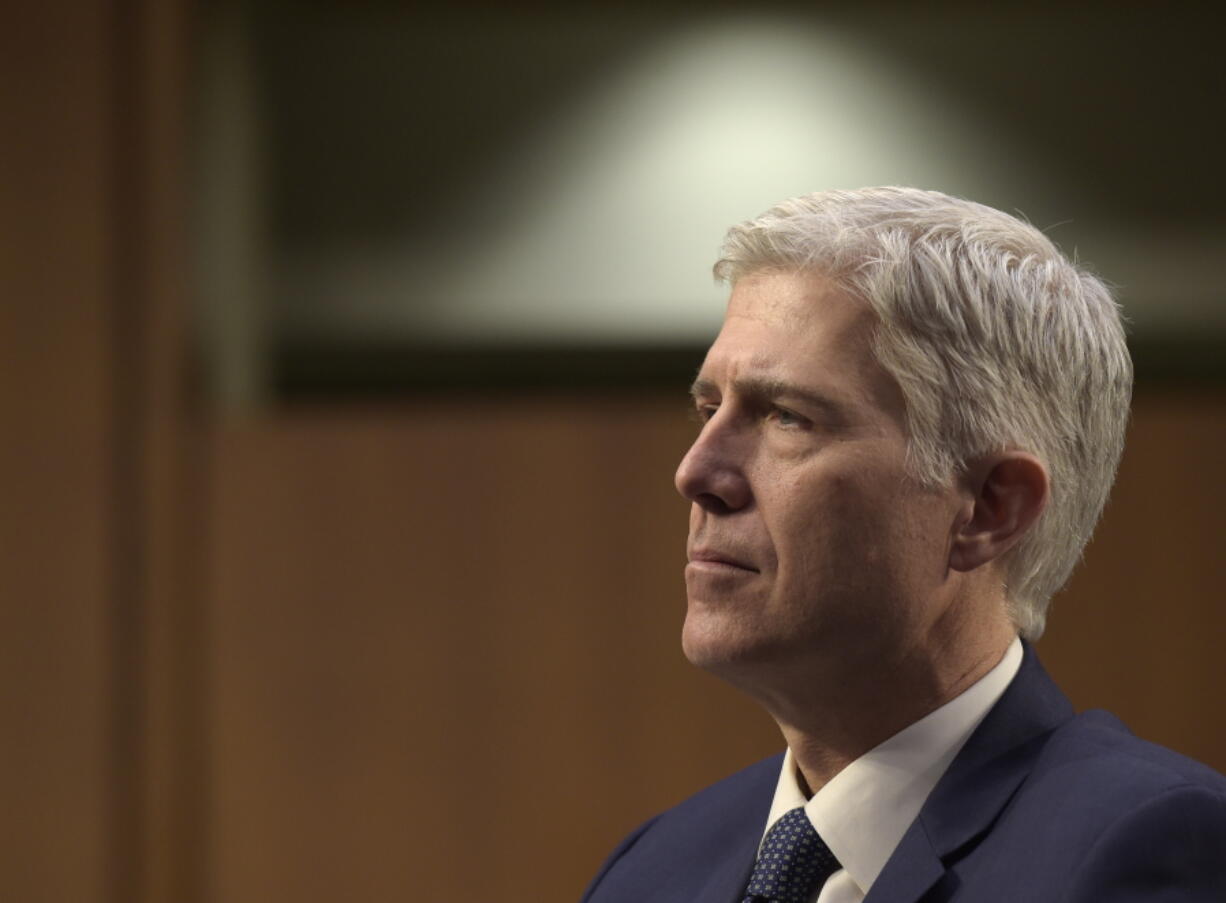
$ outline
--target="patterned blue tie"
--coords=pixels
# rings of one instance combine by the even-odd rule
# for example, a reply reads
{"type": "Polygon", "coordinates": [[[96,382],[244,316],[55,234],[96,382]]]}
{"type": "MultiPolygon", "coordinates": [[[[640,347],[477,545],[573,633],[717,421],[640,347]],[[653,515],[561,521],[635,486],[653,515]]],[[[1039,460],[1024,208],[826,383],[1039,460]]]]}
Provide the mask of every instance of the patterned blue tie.
{"type": "Polygon", "coordinates": [[[789,811],[776,822],[767,833],[752,874],[743,903],[808,903],[816,889],[820,887],[830,875],[842,867],[813,827],[802,806],[789,811]]]}

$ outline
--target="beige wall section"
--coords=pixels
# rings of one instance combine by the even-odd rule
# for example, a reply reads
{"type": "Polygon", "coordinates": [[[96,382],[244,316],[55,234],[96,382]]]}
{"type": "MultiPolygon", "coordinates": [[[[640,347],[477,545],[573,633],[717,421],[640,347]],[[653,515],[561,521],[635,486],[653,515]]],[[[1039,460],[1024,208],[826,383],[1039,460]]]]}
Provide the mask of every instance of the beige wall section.
{"type": "MultiPolygon", "coordinates": [[[[445,897],[463,873],[473,900],[574,900],[606,851],[638,820],[780,745],[773,724],[737,694],[685,665],[678,648],[685,506],[672,490],[671,473],[692,432],[679,401],[499,401],[441,403],[345,414],[316,411],[220,427],[214,437],[208,603],[212,901],[399,901],[409,890],[445,897]]],[[[1214,648],[1223,631],[1217,596],[1224,575],[1213,528],[1224,494],[1212,477],[1226,425],[1221,402],[1142,397],[1115,501],[1086,566],[1060,602],[1043,654],[1081,706],[1109,704],[1145,734],[1226,767],[1226,714],[1214,708],[1226,665],[1214,648]]]]}

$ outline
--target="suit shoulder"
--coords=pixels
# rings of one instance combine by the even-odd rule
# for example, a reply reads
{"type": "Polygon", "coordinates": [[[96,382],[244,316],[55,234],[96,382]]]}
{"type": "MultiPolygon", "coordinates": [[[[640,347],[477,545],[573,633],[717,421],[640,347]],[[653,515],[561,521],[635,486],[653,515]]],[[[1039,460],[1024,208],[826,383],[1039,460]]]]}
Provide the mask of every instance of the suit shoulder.
{"type": "Polygon", "coordinates": [[[722,879],[734,884],[747,876],[768,815],[783,757],[777,755],[753,765],[697,793],[645,823],[629,835],[608,858],[582,898],[593,903],[634,899],[696,899],[706,881],[721,881],[721,869],[729,871],[722,879]]]}
{"type": "Polygon", "coordinates": [[[1196,789],[1209,795],[1226,799],[1226,777],[1209,767],[1174,751],[1135,736],[1114,716],[1099,709],[1076,716],[1055,730],[1046,744],[1034,771],[1035,777],[1075,776],[1079,785],[1089,790],[1110,794],[1121,803],[1133,802],[1179,788],[1196,789]]]}
{"type": "Polygon", "coordinates": [[[1226,797],[1219,787],[1210,787],[1198,782],[1183,782],[1151,796],[1129,810],[1117,814],[1113,822],[1103,827],[1067,882],[1067,903],[1091,903],[1105,899],[1143,903],[1165,893],[1187,903],[1220,901],[1226,886],[1226,797]]]}
{"type": "Polygon", "coordinates": [[[659,820],[699,818],[716,813],[726,813],[730,807],[761,807],[763,827],[779,776],[783,758],[783,754],[777,754],[747,767],[696,793],[660,815],[659,820]]]}
{"type": "Polygon", "coordinates": [[[1123,724],[1106,712],[1090,712],[1070,718],[1027,744],[986,762],[965,789],[964,804],[971,804],[996,776],[1023,772],[1020,781],[979,840],[955,849],[947,863],[954,876],[947,886],[963,888],[958,899],[1049,900],[1064,903],[1131,903],[1162,899],[1221,902],[1226,871],[1226,778],[1204,765],[1131,734],[1123,724]]]}
{"type": "Polygon", "coordinates": [[[779,754],[756,763],[699,791],[681,802],[655,816],[648,824],[654,839],[671,834],[693,834],[700,825],[707,832],[752,824],[759,835],[764,829],[784,756],[779,754]]]}

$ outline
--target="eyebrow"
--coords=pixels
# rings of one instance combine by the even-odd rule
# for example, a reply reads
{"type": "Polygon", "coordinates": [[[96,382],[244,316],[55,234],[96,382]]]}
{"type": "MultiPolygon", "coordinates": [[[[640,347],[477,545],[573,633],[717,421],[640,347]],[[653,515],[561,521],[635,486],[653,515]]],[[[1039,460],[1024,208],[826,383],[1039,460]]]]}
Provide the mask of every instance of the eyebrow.
{"type": "MultiPolygon", "coordinates": [[[[844,420],[849,419],[846,405],[820,392],[780,379],[760,377],[745,377],[733,380],[732,387],[736,393],[753,399],[770,400],[785,398],[799,399],[831,416],[844,420]]],[[[692,384],[690,391],[691,396],[696,399],[707,396],[719,394],[719,388],[713,381],[700,377],[692,384]]]]}

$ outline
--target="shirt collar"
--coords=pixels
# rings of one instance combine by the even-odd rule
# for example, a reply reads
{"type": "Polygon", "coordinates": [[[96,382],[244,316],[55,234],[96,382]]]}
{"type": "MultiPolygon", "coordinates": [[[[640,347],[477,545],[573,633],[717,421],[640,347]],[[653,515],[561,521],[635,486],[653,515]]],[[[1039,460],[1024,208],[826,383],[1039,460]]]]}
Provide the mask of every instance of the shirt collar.
{"type": "Polygon", "coordinates": [[[1022,645],[1016,637],[998,664],[964,692],[850,763],[807,801],[790,748],[786,753],[765,830],[792,808],[803,806],[809,819],[861,892],[867,894],[931,791],[967,739],[1013,680],[1022,661],[1022,645]]]}

